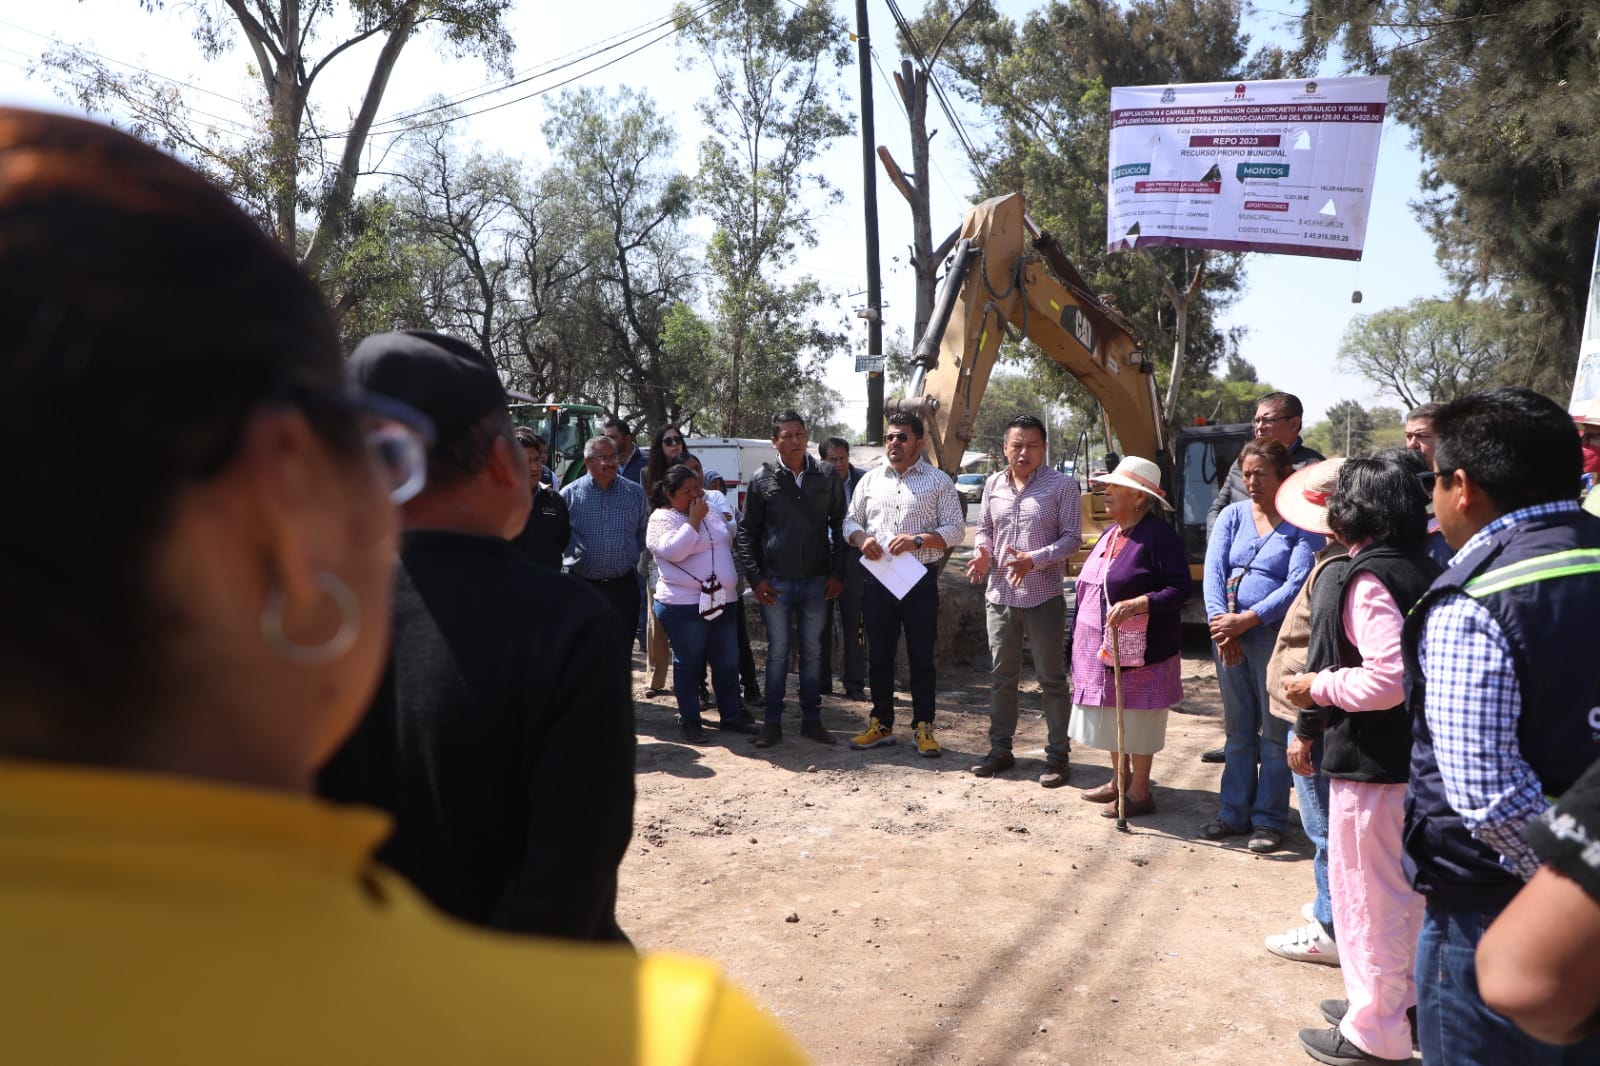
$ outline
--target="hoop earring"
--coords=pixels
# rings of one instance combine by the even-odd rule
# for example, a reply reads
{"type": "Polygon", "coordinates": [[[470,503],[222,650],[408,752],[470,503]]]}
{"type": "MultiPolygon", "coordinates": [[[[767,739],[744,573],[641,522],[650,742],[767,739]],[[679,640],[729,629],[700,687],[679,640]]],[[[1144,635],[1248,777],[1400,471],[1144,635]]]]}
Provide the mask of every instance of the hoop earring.
{"type": "Polygon", "coordinates": [[[261,634],[268,646],[284,660],[297,666],[318,666],[337,660],[351,649],[359,633],[360,611],[359,604],[348,584],[335,575],[325,571],[317,571],[312,578],[318,588],[329,596],[339,610],[340,619],[337,631],[321,645],[302,645],[291,640],[283,630],[284,591],[276,586],[268,595],[260,617],[261,634]]]}

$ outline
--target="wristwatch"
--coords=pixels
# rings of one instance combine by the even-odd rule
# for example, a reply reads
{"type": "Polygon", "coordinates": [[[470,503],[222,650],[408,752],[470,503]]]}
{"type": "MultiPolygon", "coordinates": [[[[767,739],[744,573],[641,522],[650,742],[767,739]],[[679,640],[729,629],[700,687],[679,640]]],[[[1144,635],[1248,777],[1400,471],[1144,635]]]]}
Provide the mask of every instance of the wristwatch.
{"type": "Polygon", "coordinates": [[[924,540],[921,535],[916,535],[913,542],[916,549],[921,549],[923,546],[924,540]]]}

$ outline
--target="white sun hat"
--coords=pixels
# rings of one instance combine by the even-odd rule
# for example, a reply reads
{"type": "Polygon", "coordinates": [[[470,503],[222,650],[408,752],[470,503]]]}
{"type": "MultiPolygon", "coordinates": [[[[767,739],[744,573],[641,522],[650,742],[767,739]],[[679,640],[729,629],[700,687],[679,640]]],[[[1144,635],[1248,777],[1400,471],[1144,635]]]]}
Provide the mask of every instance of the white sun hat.
{"type": "Polygon", "coordinates": [[[1172,511],[1172,506],[1166,499],[1166,493],[1160,487],[1160,469],[1153,461],[1134,456],[1123,457],[1113,472],[1092,477],[1091,481],[1128,487],[1144,493],[1167,509],[1172,511]]]}

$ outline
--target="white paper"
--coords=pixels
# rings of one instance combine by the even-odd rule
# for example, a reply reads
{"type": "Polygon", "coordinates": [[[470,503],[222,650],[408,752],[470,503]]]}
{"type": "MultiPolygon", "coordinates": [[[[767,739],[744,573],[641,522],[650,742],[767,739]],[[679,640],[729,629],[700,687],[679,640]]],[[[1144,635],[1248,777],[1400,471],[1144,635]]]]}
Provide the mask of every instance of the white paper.
{"type": "Polygon", "coordinates": [[[1355,260],[1361,259],[1389,82],[1383,77],[1344,78],[1112,88],[1107,250],[1118,251],[1144,244],[1291,254],[1355,260]]]}
{"type": "Polygon", "coordinates": [[[871,576],[875,578],[898,599],[902,599],[928,573],[926,565],[916,558],[913,552],[908,551],[898,555],[892,555],[886,551],[878,560],[868,560],[865,555],[860,556],[861,564],[867,568],[871,576]]]}

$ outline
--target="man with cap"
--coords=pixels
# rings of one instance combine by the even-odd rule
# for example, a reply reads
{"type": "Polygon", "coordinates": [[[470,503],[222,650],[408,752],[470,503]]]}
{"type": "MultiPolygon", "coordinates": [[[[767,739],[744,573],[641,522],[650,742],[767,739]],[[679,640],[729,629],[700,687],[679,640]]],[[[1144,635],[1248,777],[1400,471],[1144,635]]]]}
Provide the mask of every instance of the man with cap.
{"type": "Polygon", "coordinates": [[[617,869],[632,831],[634,738],[626,643],[613,611],[582,582],[535,566],[510,541],[529,519],[529,471],[507,410],[508,395],[491,363],[467,343],[438,333],[411,331],[376,335],[360,343],[348,362],[349,375],[364,389],[403,401],[430,416],[436,427],[425,488],[403,508],[405,532],[396,573],[392,646],[383,680],[365,719],[320,775],[319,790],[326,797],[384,808],[395,818],[395,831],[379,856],[411,880],[441,909],[464,921],[499,929],[577,939],[625,940],[615,920],[617,869]]]}
{"type": "Polygon", "coordinates": [[[634,480],[619,475],[618,449],[611,436],[600,436],[587,441],[584,452],[586,474],[560,490],[568,508],[573,534],[569,573],[588,583],[609,603],[624,628],[624,648],[630,647],[640,608],[642,592],[637,564],[644,547],[650,508],[644,489],[634,480]]]}

